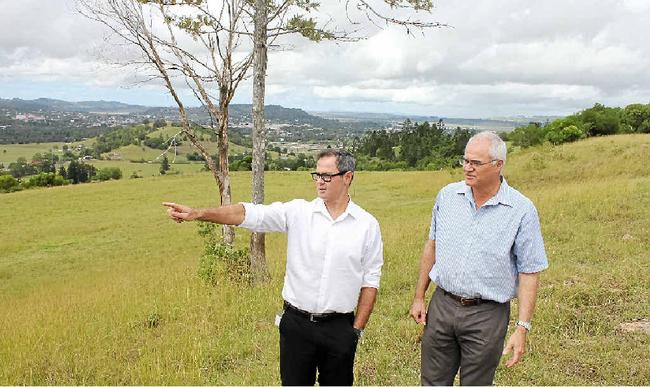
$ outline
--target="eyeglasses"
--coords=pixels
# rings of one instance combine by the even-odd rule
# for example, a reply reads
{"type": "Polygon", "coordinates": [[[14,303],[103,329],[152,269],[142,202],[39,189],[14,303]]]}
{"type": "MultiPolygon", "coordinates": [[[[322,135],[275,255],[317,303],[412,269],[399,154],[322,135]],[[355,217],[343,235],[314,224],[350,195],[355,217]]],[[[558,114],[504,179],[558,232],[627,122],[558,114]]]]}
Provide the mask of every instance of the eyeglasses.
{"type": "Polygon", "coordinates": [[[341,171],[341,172],[334,174],[323,173],[313,172],[312,171],[311,176],[314,181],[318,181],[320,179],[324,181],[325,182],[331,182],[332,178],[336,176],[341,176],[348,172],[349,171],[341,171]]]}
{"type": "Polygon", "coordinates": [[[459,165],[464,166],[468,164],[475,168],[482,166],[489,163],[493,163],[494,161],[498,161],[497,159],[493,159],[489,161],[483,162],[482,162],[478,160],[470,160],[463,158],[461,158],[457,161],[459,161],[459,165]]]}

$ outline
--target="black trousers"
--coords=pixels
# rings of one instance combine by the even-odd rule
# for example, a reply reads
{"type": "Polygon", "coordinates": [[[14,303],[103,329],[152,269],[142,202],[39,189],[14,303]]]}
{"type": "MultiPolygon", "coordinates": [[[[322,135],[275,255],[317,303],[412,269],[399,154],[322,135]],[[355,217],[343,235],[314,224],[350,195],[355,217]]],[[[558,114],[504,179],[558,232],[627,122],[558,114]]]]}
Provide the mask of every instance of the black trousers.
{"type": "Polygon", "coordinates": [[[358,338],[352,327],[354,319],[352,314],[334,316],[323,321],[313,322],[303,315],[290,309],[286,309],[281,320],[279,328],[280,334],[280,370],[282,385],[315,385],[317,370],[319,385],[352,385],[354,380],[353,368],[358,338]]]}
{"type": "Polygon", "coordinates": [[[499,364],[509,321],[510,303],[489,302],[471,306],[464,306],[458,301],[444,294],[444,290],[437,288],[428,307],[427,320],[422,339],[421,366],[421,385],[452,385],[460,367],[460,385],[492,385],[496,369],[499,364]]]}

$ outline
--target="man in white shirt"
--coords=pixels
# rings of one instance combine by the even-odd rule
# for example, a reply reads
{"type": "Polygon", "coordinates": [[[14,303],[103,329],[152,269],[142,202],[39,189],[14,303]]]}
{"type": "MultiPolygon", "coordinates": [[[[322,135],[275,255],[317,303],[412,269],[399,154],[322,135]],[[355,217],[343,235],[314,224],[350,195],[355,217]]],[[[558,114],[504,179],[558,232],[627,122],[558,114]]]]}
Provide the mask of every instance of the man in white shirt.
{"type": "Polygon", "coordinates": [[[383,248],[379,225],[374,217],[351,201],[348,192],[354,176],[355,159],[349,152],[329,149],[319,154],[316,171],[311,174],[316,186],[318,197],[310,202],[298,199],[285,203],[278,202],[268,205],[241,203],[217,208],[199,209],[166,202],[169,216],[177,222],[199,220],[222,224],[236,225],[258,232],[288,232],[288,240],[286,270],[283,289],[284,311],[280,324],[280,369],[282,385],[314,385],[317,371],[319,385],[351,385],[354,379],[353,368],[357,343],[367,323],[375,302],[383,261],[383,248]]]}

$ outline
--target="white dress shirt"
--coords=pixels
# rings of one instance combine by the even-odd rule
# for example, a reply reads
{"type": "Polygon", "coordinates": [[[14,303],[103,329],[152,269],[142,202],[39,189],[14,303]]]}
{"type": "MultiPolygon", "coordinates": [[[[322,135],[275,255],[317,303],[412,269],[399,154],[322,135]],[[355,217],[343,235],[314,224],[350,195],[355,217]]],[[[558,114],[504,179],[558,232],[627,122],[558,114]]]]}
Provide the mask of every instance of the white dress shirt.
{"type": "Polygon", "coordinates": [[[288,232],[287,258],[284,285],[282,293],[284,300],[301,309],[312,313],[351,312],[356,308],[361,287],[378,288],[383,264],[383,246],[378,222],[375,218],[350,200],[346,209],[337,219],[332,219],[322,199],[317,198],[310,202],[300,199],[293,200],[287,203],[277,202],[267,205],[257,205],[250,203],[242,203],[245,208],[245,221],[239,226],[257,232],[288,232]]]}

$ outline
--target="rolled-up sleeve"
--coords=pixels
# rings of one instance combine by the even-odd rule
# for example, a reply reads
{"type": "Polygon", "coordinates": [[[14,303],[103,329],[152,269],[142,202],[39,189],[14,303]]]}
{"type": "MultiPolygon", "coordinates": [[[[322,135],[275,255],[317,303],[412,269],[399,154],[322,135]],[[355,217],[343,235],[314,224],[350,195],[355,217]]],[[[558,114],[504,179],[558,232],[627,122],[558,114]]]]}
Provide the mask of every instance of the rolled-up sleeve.
{"type": "Polygon", "coordinates": [[[287,232],[287,208],[289,203],[275,202],[269,205],[246,203],[241,203],[245,209],[245,216],[244,221],[238,226],[256,232],[287,232]]]}
{"type": "Polygon", "coordinates": [[[383,263],[383,244],[379,224],[375,219],[369,230],[369,234],[368,243],[366,247],[366,253],[362,260],[363,272],[363,276],[362,287],[370,287],[378,289],[380,284],[381,270],[383,263]]]}
{"type": "Polygon", "coordinates": [[[517,272],[521,273],[535,273],[545,270],[548,266],[548,261],[545,251],[539,218],[538,214],[534,206],[530,202],[529,207],[522,218],[521,223],[514,242],[513,251],[516,257],[517,272]]]}

